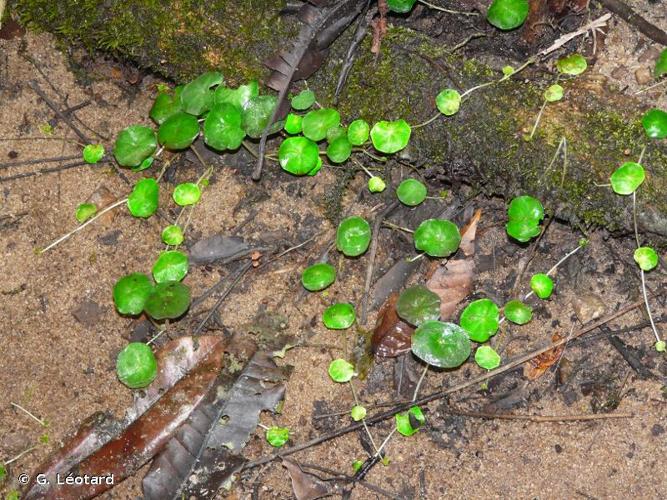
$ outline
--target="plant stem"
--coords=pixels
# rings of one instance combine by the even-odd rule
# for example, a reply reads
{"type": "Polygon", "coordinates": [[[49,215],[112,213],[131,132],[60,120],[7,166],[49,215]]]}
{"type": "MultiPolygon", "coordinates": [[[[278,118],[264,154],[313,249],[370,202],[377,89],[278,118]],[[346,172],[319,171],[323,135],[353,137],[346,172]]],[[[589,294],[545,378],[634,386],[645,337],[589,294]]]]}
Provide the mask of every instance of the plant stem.
{"type": "Polygon", "coordinates": [[[397,225],[387,221],[383,221],[381,224],[390,228],[402,231],[412,234],[414,233],[414,231],[404,227],[400,226],[397,225]]]}
{"type": "Polygon", "coordinates": [[[351,158],[352,161],[356,164],[371,178],[375,177],[374,176],[363,164],[354,158],[351,158]]]}
{"type": "MultiPolygon", "coordinates": [[[[370,440],[374,450],[375,450],[378,455],[380,452],[376,445],[372,435],[366,423],[366,419],[365,416],[362,420],[364,429],[370,440]]],[[[356,391],[353,384],[353,378],[350,382],[350,386],[354,399],[356,406],[361,406],[357,396],[356,391]]]]}
{"type": "Polygon", "coordinates": [[[414,125],[410,128],[414,129],[412,130],[417,129],[426,126],[433,122],[440,117],[444,116],[439,112],[424,122],[420,123],[421,124],[414,125]]]}
{"type": "Polygon", "coordinates": [[[256,158],[260,157],[256,149],[246,140],[245,140],[243,141],[242,142],[242,146],[256,158]]]}
{"type": "Polygon", "coordinates": [[[361,152],[373,159],[373,160],[381,162],[386,162],[387,160],[386,158],[382,157],[380,157],[371,153],[367,150],[366,149],[362,149],[361,152]]]}
{"type": "Polygon", "coordinates": [[[431,9],[452,14],[462,15],[467,16],[475,16],[480,15],[476,12],[469,12],[450,10],[430,3],[424,0],[418,0],[418,2],[430,8],[431,9]]]}
{"type": "Polygon", "coordinates": [[[11,405],[20,410],[40,424],[43,427],[47,427],[47,424],[42,420],[37,417],[29,411],[20,405],[16,403],[12,402],[10,402],[11,405]]]}
{"type": "Polygon", "coordinates": [[[529,136],[530,139],[533,139],[535,133],[544,111],[548,102],[546,99],[545,99],[541,107],[533,127],[529,136]]]}
{"type": "Polygon", "coordinates": [[[9,465],[14,462],[18,460],[25,455],[30,452],[37,448],[36,444],[26,449],[13,458],[4,462],[4,465],[9,465]]]}
{"type": "Polygon", "coordinates": [[[416,386],[414,391],[412,400],[413,402],[417,399],[420,388],[427,373],[429,368],[429,364],[425,362],[425,367],[419,380],[416,386]]]}
{"type": "Polygon", "coordinates": [[[636,94],[633,95],[637,95],[646,92],[663,85],[667,84],[667,77],[660,82],[654,84],[650,86],[640,90],[634,93],[636,94]]]}

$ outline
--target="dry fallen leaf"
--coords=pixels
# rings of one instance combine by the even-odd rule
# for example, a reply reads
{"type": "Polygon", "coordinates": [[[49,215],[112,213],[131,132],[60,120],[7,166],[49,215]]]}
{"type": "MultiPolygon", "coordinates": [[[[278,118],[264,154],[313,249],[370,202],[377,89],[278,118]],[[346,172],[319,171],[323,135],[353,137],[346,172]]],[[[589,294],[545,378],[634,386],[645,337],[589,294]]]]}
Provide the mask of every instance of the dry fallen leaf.
{"type": "Polygon", "coordinates": [[[331,485],[323,481],[312,474],[307,473],[303,471],[298,463],[290,459],[282,458],[283,465],[287,470],[291,478],[293,491],[297,500],[315,500],[331,494],[333,489],[331,485]]]}
{"type": "Polygon", "coordinates": [[[395,305],[399,295],[398,292],[393,292],[388,298],[380,309],[371,342],[372,349],[375,356],[382,357],[395,357],[410,350],[411,346],[411,337],[414,330],[412,326],[400,319],[396,311],[395,305]]]}
{"type": "MultiPolygon", "coordinates": [[[[559,360],[564,350],[565,345],[561,345],[538,356],[525,363],[523,373],[526,378],[530,380],[535,380],[541,376],[552,366],[559,360]]],[[[552,336],[552,342],[556,343],[564,338],[559,334],[555,332],[552,336]]]]}

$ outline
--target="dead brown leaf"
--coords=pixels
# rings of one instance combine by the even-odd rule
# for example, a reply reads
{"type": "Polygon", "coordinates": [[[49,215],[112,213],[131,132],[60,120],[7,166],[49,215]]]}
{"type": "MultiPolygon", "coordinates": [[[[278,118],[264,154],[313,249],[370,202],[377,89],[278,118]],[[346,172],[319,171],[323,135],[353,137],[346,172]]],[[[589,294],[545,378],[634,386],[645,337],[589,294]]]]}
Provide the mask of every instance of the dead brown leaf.
{"type": "Polygon", "coordinates": [[[290,459],[282,458],[283,465],[287,470],[291,478],[293,491],[297,500],[315,500],[331,494],[333,489],[331,485],[323,481],[312,474],[307,473],[303,471],[298,463],[290,459]]]}
{"type": "MultiPolygon", "coordinates": [[[[537,356],[529,361],[525,363],[523,373],[528,380],[535,380],[541,376],[552,366],[559,360],[565,348],[565,344],[557,347],[537,356]]],[[[557,332],[552,335],[552,342],[556,343],[564,338],[557,332]]]]}
{"type": "Polygon", "coordinates": [[[378,317],[371,341],[372,349],[375,356],[382,357],[395,357],[410,350],[411,346],[411,337],[414,330],[412,326],[400,319],[396,311],[396,302],[398,298],[398,292],[394,292],[387,299],[378,313],[378,317]]]}

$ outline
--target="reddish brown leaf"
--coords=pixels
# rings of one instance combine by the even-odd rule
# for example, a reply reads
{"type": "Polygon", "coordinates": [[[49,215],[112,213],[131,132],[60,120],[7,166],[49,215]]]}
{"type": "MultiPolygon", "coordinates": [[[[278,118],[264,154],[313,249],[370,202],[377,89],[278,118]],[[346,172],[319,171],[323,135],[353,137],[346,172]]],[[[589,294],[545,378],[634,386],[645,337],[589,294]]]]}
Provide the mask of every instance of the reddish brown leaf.
{"type": "Polygon", "coordinates": [[[382,357],[395,357],[410,350],[411,346],[411,338],[414,328],[399,318],[395,306],[399,294],[396,292],[389,296],[378,313],[378,317],[371,341],[372,349],[375,356],[382,357]]]}
{"type": "Polygon", "coordinates": [[[307,473],[303,471],[298,463],[284,457],[282,460],[283,465],[287,470],[291,478],[293,491],[297,500],[315,500],[332,494],[333,489],[332,485],[323,481],[312,474],[307,473]]]}
{"type": "MultiPolygon", "coordinates": [[[[523,373],[526,378],[530,380],[535,380],[541,376],[552,366],[559,360],[565,348],[565,344],[562,345],[537,356],[529,361],[525,363],[523,373]]],[[[559,334],[555,332],[552,336],[552,342],[559,342],[563,337],[559,334]]]]}
{"type": "Polygon", "coordinates": [[[373,20],[371,24],[373,31],[372,43],[370,51],[377,56],[380,53],[382,40],[386,34],[387,30],[387,21],[386,17],[388,12],[388,6],[386,0],[378,0],[378,9],[379,17],[373,20]]]}

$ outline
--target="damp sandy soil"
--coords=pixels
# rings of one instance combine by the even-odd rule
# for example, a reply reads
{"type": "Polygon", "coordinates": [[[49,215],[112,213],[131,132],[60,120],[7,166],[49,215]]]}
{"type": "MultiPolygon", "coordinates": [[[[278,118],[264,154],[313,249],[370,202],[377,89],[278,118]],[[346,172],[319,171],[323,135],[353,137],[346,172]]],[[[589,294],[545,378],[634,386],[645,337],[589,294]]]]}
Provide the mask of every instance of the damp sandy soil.
{"type": "MultiPolygon", "coordinates": [[[[567,347],[561,367],[530,383],[518,369],[489,383],[487,390],[478,386],[427,407],[427,426],[412,438],[394,437],[387,446],[389,464],[375,466],[366,480],[402,498],[664,498],[666,493],[667,360],[654,352],[650,328],[632,328],[620,337],[651,374],[642,379],[604,336],[567,347]],[[451,407],[477,412],[551,416],[621,414],[626,418],[561,423],[452,416],[451,407]]],[[[132,271],[148,272],[162,246],[159,232],[176,215],[164,188],[162,219],[136,220],[119,207],[114,218],[92,225],[41,256],[35,251],[76,227],[75,208],[103,185],[120,200],[131,188],[109,165],[84,167],[8,181],[4,177],[51,166],[42,164],[1,169],[0,242],[0,459],[12,461],[4,491],[15,489],[20,473],[36,474],[38,465],[90,414],[103,410],[121,417],[133,396],[115,377],[115,356],[127,343],[135,322],[115,313],[110,292],[116,279],[132,271]],[[23,407],[48,424],[44,427],[11,404],[23,407]]],[[[349,262],[330,254],[340,271],[337,282],[324,294],[303,294],[299,282],[299,271],[319,258],[331,242],[334,230],[326,218],[324,201],[338,181],[331,171],[300,180],[272,171],[260,186],[250,182],[247,165],[232,160],[216,163],[214,176],[192,218],[189,242],[219,232],[241,236],[255,245],[281,251],[309,240],[308,244],[270,264],[249,272],[219,310],[224,329],[256,340],[256,318],[280,318],[274,333],[300,343],[280,363],[294,365],[281,415],[262,415],[263,424],[287,426],[293,430],[292,445],[348,424],[349,417],[321,419],[317,414],[345,411],[354,404],[349,386],[332,383],[325,372],[331,359],[349,354],[355,337],[326,330],[318,318],[325,306],[337,300],[360,301],[368,257],[349,262]]],[[[156,81],[146,74],[139,77],[113,62],[97,59],[79,81],[49,36],[30,34],[0,42],[0,163],[79,154],[79,140],[27,84],[32,80],[63,108],[91,101],[75,115],[94,132],[82,127],[85,134],[108,145],[116,133],[129,124],[146,123],[156,81]],[[56,125],[45,135],[48,122],[56,125]]],[[[593,317],[602,317],[640,298],[639,276],[631,257],[633,241],[615,240],[600,230],[589,235],[590,245],[570,259],[559,274],[554,298],[536,306],[534,321],[522,327],[505,325],[492,342],[504,359],[514,358],[548,341],[555,332],[565,336],[593,317]]],[[[476,243],[475,297],[488,296],[501,304],[510,298],[518,262],[531,251],[509,243],[504,233],[504,203],[477,197],[471,204],[483,210],[476,243]]],[[[290,479],[280,463],[243,472],[228,493],[230,498],[291,498],[290,479]]],[[[349,434],[293,456],[300,462],[318,464],[351,475],[351,462],[365,457],[359,434],[349,434]]],[[[543,238],[527,273],[547,270],[579,241],[581,234],[554,221],[543,238]]],[[[375,366],[366,380],[355,383],[366,407],[401,399],[393,385],[393,360],[375,366]]],[[[383,200],[364,194],[365,180],[359,173],[349,185],[342,212],[374,218],[383,200]]],[[[393,260],[414,254],[395,231],[383,228],[376,275],[387,269],[393,260]]],[[[196,296],[237,268],[213,265],[193,268],[185,281],[196,296]]],[[[459,371],[428,374],[423,393],[450,386],[482,373],[470,362],[459,371]]],[[[178,167],[167,184],[196,179],[204,169],[194,157],[174,159],[178,167]]],[[[107,494],[103,498],[140,498],[140,478],[135,476],[107,494]]],[[[612,331],[645,323],[645,314],[638,308],[606,325],[612,331]]],[[[259,430],[245,448],[250,459],[271,453],[259,430]]],[[[390,420],[371,429],[376,442],[382,441],[393,425],[390,420]]],[[[194,322],[172,325],[171,336],[187,334],[194,322]]],[[[667,315],[664,296],[653,300],[656,317],[667,315]]],[[[666,277],[660,269],[649,276],[649,287],[655,289],[666,277]]],[[[357,485],[352,498],[377,498],[377,494],[357,485]]],[[[398,223],[409,211],[402,207],[393,214],[398,223]]],[[[214,298],[192,314],[200,314],[212,305],[214,298]]],[[[420,370],[408,359],[409,375],[420,370]]],[[[466,197],[465,193],[453,193],[447,200],[466,197]]],[[[125,172],[131,182],[141,175],[125,172]]],[[[454,220],[462,226],[464,211],[454,220]]]]}

